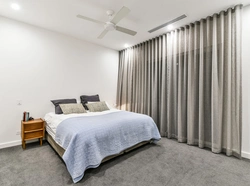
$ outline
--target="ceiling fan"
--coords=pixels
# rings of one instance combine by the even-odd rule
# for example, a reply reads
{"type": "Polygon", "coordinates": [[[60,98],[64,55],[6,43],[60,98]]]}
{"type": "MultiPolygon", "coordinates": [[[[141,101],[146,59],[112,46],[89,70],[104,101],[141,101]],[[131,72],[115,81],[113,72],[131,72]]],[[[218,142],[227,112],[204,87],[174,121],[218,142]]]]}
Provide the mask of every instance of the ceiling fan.
{"type": "Polygon", "coordinates": [[[123,6],[115,16],[113,18],[114,11],[110,10],[109,10],[106,12],[109,18],[109,21],[105,22],[104,22],[90,18],[85,16],[79,15],[77,15],[77,17],[83,19],[100,24],[104,25],[104,29],[102,33],[98,36],[98,39],[102,39],[107,33],[109,31],[118,30],[116,31],[122,32],[126,34],[132,35],[132,36],[136,35],[137,32],[134,31],[123,27],[117,26],[117,23],[125,17],[130,11],[127,7],[123,6]]]}

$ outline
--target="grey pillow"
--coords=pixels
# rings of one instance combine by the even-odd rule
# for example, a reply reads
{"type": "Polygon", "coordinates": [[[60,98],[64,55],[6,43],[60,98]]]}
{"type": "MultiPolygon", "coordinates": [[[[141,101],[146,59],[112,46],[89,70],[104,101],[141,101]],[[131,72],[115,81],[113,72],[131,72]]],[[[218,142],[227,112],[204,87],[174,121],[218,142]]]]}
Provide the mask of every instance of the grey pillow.
{"type": "Polygon", "coordinates": [[[59,104],[60,107],[64,115],[65,114],[80,113],[86,113],[86,111],[83,106],[82,104],[78,104],[72,103],[74,104],[69,103],[71,104],[59,104]]]}
{"type": "Polygon", "coordinates": [[[90,112],[100,112],[108,110],[110,110],[106,104],[104,100],[103,102],[89,103],[86,104],[86,105],[88,108],[90,112]]]}
{"type": "Polygon", "coordinates": [[[73,103],[77,103],[77,100],[75,99],[60,99],[56,100],[52,100],[50,101],[54,104],[55,108],[55,113],[58,114],[62,114],[63,113],[59,105],[60,104],[66,104],[73,103]]]}
{"type": "Polygon", "coordinates": [[[97,94],[95,95],[84,95],[80,96],[81,102],[85,108],[85,109],[89,110],[88,109],[86,106],[87,103],[90,102],[99,102],[100,100],[99,95],[97,94]]]}

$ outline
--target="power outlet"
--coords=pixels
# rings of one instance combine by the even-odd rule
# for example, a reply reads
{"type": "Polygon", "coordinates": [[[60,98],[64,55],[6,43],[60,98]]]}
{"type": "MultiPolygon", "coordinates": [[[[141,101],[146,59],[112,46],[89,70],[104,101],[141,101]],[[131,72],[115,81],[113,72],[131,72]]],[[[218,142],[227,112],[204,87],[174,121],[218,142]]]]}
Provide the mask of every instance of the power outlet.
{"type": "Polygon", "coordinates": [[[21,133],[22,132],[18,131],[17,130],[16,135],[20,135],[21,133]]]}

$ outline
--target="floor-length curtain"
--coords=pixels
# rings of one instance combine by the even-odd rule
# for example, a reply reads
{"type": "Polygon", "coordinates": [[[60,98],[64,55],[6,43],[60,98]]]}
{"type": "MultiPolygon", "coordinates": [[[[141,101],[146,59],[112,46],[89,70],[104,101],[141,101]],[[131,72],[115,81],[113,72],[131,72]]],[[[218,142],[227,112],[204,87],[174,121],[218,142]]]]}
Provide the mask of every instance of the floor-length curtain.
{"type": "Polygon", "coordinates": [[[234,155],[240,157],[241,153],[241,20],[242,6],[238,5],[234,7],[181,28],[165,34],[130,48],[120,51],[119,71],[117,97],[117,104],[120,109],[142,113],[149,115],[153,118],[157,125],[162,136],[170,138],[175,138],[180,142],[185,142],[190,145],[197,145],[202,148],[207,147],[211,148],[213,152],[217,153],[224,152],[228,155],[234,155]]]}

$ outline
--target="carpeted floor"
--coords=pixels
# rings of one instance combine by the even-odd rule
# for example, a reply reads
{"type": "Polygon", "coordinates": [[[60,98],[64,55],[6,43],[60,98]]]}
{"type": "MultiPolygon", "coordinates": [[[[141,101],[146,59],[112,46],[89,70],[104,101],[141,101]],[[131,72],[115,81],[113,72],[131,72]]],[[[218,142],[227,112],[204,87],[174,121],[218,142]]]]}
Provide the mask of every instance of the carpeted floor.
{"type": "MultiPolygon", "coordinates": [[[[149,144],[126,154],[109,161],[97,167],[99,168],[86,170],[84,178],[76,185],[93,186],[176,186],[201,186],[206,185],[213,186],[217,185],[222,186],[226,185],[239,186],[245,186],[250,185],[250,162],[247,160],[241,160],[231,157],[227,157],[221,154],[214,154],[210,151],[187,145],[163,138],[157,145],[149,144]]],[[[3,149],[0,149],[0,186],[55,186],[74,185],[68,172],[63,162],[55,153],[46,142],[42,147],[36,144],[28,144],[26,150],[22,150],[21,146],[3,149]]]]}

